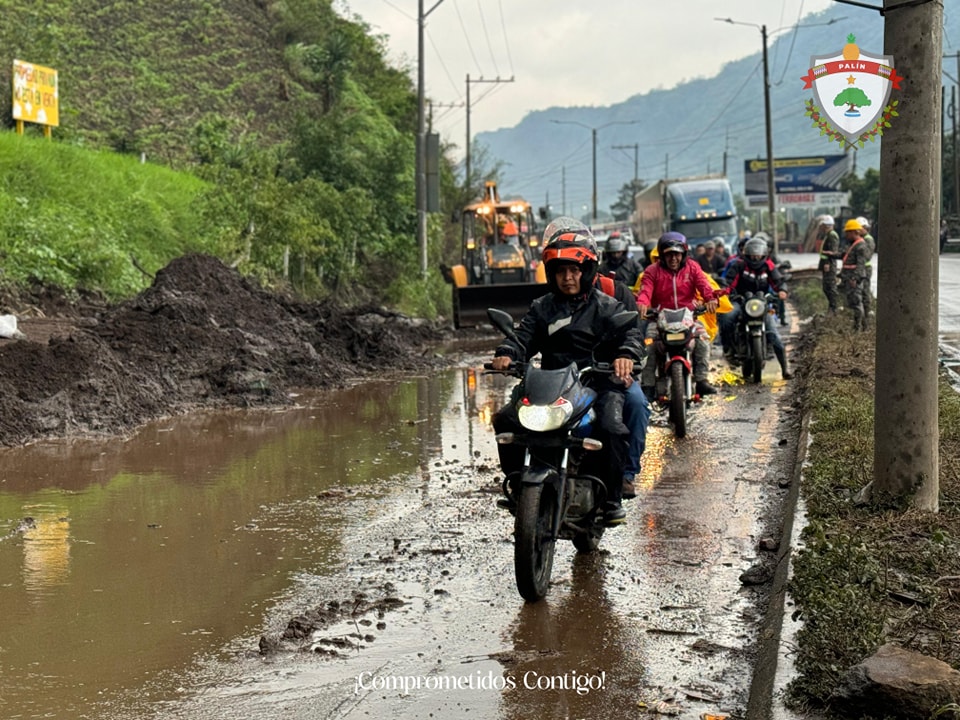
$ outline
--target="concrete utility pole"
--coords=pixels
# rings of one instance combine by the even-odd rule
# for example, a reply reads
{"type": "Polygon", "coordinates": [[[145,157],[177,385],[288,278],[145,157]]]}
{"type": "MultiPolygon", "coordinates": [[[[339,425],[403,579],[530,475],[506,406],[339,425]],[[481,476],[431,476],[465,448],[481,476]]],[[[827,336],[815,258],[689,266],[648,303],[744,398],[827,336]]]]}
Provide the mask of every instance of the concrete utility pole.
{"type": "Polygon", "coordinates": [[[439,0],[428,10],[424,12],[424,0],[418,0],[418,117],[416,159],[415,169],[416,183],[417,237],[420,253],[421,276],[427,278],[428,255],[427,250],[427,215],[426,146],[425,89],[425,69],[424,36],[427,16],[445,0],[439,0]]]}
{"type": "Polygon", "coordinates": [[[877,344],[876,352],[873,495],[910,496],[913,507],[930,511],[938,510],[939,435],[938,414],[938,210],[941,187],[941,127],[937,101],[941,79],[943,28],[943,6],[942,2],[905,3],[900,0],[884,0],[884,54],[893,55],[897,72],[906,79],[893,97],[899,100],[899,115],[884,132],[881,149],[879,217],[878,228],[882,257],[878,267],[877,344]]]}
{"type": "Polygon", "coordinates": [[[775,185],[775,159],[773,154],[769,72],[768,57],[768,39],[767,28],[765,24],[761,27],[763,50],[762,48],[764,96],[765,130],[765,139],[767,159],[767,186],[770,227],[769,233],[772,241],[773,255],[779,257],[779,243],[777,231],[777,215],[775,185]]]}

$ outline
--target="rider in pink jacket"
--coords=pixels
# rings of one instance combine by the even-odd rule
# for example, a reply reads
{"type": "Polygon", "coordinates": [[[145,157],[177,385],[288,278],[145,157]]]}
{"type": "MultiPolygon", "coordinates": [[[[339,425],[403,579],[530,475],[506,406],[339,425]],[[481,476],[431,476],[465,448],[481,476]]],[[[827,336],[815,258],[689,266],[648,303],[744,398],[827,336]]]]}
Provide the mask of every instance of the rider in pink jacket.
{"type": "MultiPolygon", "coordinates": [[[[688,260],[688,247],[685,236],[677,232],[667,232],[658,241],[658,262],[647,267],[643,274],[637,300],[640,316],[644,318],[649,308],[688,308],[692,310],[701,302],[705,302],[708,312],[716,310],[717,300],[725,292],[713,288],[699,264],[688,260]]],[[[715,394],[717,390],[707,380],[709,365],[709,345],[704,328],[699,323],[694,351],[694,377],[697,393],[701,395],[715,394]]],[[[652,394],[655,380],[655,364],[649,357],[642,374],[641,382],[648,395],[652,394]]],[[[656,338],[657,330],[655,323],[649,323],[646,338],[656,338]]]]}

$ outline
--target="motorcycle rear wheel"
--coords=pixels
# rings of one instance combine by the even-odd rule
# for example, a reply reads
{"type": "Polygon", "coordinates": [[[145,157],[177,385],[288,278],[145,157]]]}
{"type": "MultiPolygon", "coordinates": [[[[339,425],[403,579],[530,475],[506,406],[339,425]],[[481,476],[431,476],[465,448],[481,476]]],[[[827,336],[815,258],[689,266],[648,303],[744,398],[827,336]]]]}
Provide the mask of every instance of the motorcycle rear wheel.
{"type": "Polygon", "coordinates": [[[682,364],[676,361],[671,367],[671,380],[669,418],[674,428],[675,437],[682,438],[686,436],[686,384],[682,364]]]}
{"type": "Polygon", "coordinates": [[[760,383],[761,381],[765,355],[765,349],[762,335],[751,338],[753,359],[752,368],[752,379],[754,383],[760,383]]]}
{"type": "Polygon", "coordinates": [[[541,485],[525,485],[521,490],[515,520],[515,572],[517,588],[521,596],[528,602],[535,602],[543,598],[547,594],[553,563],[556,540],[551,536],[553,519],[557,508],[556,498],[551,488],[541,485]]]}

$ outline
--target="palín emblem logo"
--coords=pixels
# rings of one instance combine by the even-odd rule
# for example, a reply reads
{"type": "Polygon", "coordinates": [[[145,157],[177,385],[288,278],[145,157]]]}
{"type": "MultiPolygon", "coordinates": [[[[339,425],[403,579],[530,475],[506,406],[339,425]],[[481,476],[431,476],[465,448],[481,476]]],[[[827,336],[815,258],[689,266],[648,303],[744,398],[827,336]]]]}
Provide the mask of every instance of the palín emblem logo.
{"type": "Polygon", "coordinates": [[[865,142],[876,140],[890,124],[891,119],[898,116],[898,100],[890,101],[891,90],[900,88],[900,83],[905,79],[895,71],[893,56],[877,55],[861,50],[857,45],[855,35],[849,34],[845,45],[840,52],[831,55],[811,56],[811,65],[806,76],[802,77],[805,89],[813,87],[814,97],[806,102],[806,114],[829,140],[848,146],[863,147],[865,142]]]}

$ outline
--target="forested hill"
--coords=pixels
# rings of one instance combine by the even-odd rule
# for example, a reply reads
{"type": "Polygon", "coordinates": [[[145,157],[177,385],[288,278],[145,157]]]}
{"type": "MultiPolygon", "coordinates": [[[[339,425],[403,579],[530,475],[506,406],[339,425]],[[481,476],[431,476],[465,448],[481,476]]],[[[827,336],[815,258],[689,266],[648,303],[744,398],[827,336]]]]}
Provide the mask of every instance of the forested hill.
{"type": "MultiPolygon", "coordinates": [[[[762,38],[758,28],[750,46],[756,52],[726,65],[716,75],[691,79],[674,87],[637,94],[629,87],[622,87],[624,101],[606,107],[555,107],[528,114],[517,126],[477,135],[476,141],[506,163],[501,185],[541,205],[547,196],[558,211],[564,195],[568,210],[578,213],[591,199],[591,157],[590,132],[579,126],[551,122],[555,120],[576,121],[591,128],[637,120],[636,124],[611,125],[597,132],[598,207],[603,211],[616,201],[620,188],[634,177],[634,153],[612,147],[638,144],[639,177],[651,183],[665,176],[678,177],[722,170],[726,151],[727,170],[736,192],[743,193],[743,161],[766,156],[762,66],[762,38]]],[[[839,146],[822,138],[805,115],[805,101],[814,95],[800,80],[808,71],[811,55],[822,55],[841,50],[851,32],[863,50],[881,54],[883,47],[883,19],[879,13],[837,2],[825,11],[804,17],[801,24],[810,26],[774,35],[769,44],[773,145],[776,158],[841,153],[839,146]]],[[[954,53],[960,40],[960,13],[953,3],[945,5],[944,52],[954,53]]],[[[857,152],[857,170],[879,166],[879,143],[875,141],[857,152]]],[[[735,31],[728,24],[715,22],[717,38],[735,31]]],[[[952,56],[944,60],[944,70],[955,76],[957,68],[952,56]]],[[[647,77],[656,77],[656,66],[641,69],[647,77]]]]}
{"type": "MultiPolygon", "coordinates": [[[[9,88],[13,58],[54,68],[59,72],[61,125],[57,137],[125,152],[140,153],[172,163],[190,156],[190,140],[198,127],[227,126],[234,135],[255,135],[270,145],[288,139],[300,119],[323,115],[352,84],[377,105],[398,130],[414,133],[416,118],[415,94],[408,74],[384,64],[377,40],[367,36],[365,27],[339,18],[327,0],[153,0],[30,0],[0,0],[0,84],[9,88]]],[[[2,107],[8,126],[12,121],[8,103],[2,107]]]]}
{"type": "MultiPolygon", "coordinates": [[[[15,139],[11,106],[0,102],[4,141],[0,142],[0,206],[0,254],[17,277],[128,294],[147,281],[147,274],[117,273],[125,282],[115,282],[102,268],[130,269],[130,257],[138,257],[149,274],[186,251],[212,253],[247,274],[312,295],[335,294],[338,300],[373,300],[428,317],[449,305],[449,291],[436,270],[424,284],[419,273],[414,187],[417,97],[409,71],[388,65],[382,38],[370,35],[368,25],[338,16],[328,0],[0,0],[0,85],[10,88],[13,59],[53,68],[58,72],[60,125],[53,132],[53,144],[38,140],[40,127],[28,124],[25,138],[15,139]],[[150,172],[168,165],[179,173],[150,172]],[[116,162],[145,158],[145,164],[116,162]],[[99,189],[119,188],[105,197],[99,189]]],[[[430,268],[438,268],[443,254],[441,220],[435,216],[429,229],[430,268]]],[[[442,191],[448,208],[460,205],[451,168],[449,160],[441,164],[442,191]]]]}

